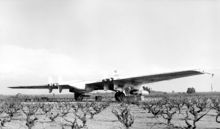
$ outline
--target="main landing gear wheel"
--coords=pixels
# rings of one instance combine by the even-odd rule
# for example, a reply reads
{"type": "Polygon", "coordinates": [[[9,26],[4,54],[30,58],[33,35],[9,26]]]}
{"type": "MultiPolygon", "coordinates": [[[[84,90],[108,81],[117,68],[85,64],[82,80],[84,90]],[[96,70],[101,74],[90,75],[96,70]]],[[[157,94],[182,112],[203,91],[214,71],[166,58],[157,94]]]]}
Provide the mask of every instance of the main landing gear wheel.
{"type": "Polygon", "coordinates": [[[102,96],[95,96],[95,101],[100,102],[102,101],[102,96]]]}
{"type": "Polygon", "coordinates": [[[122,92],[119,91],[115,93],[115,97],[116,101],[120,102],[124,101],[125,96],[126,95],[122,92]]]}
{"type": "Polygon", "coordinates": [[[75,93],[74,97],[76,101],[82,101],[83,99],[83,95],[78,93],[75,93]]]}

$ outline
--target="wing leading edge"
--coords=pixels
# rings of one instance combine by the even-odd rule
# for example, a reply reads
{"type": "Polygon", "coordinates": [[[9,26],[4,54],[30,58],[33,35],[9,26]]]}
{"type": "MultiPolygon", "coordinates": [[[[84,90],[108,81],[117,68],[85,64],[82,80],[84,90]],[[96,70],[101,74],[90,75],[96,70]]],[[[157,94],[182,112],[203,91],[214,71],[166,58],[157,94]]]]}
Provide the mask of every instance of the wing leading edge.
{"type": "Polygon", "coordinates": [[[189,70],[185,71],[180,71],[176,72],[164,73],[160,74],[148,75],[144,76],[136,77],[127,78],[114,80],[115,82],[122,83],[128,83],[128,82],[136,84],[147,83],[151,83],[160,81],[164,81],[173,79],[186,77],[195,75],[204,74],[204,72],[202,72],[194,70],[189,70]]]}
{"type": "MultiPolygon", "coordinates": [[[[156,82],[169,80],[174,79],[185,77],[196,75],[204,74],[204,72],[202,72],[195,70],[189,70],[185,71],[181,71],[173,72],[158,74],[148,75],[144,76],[134,77],[119,79],[114,80],[114,83],[118,84],[123,85],[127,83],[133,84],[136,85],[146,83],[152,83],[156,82]]],[[[102,85],[102,82],[93,82],[95,83],[91,83],[85,84],[89,87],[93,87],[100,86],[102,85]]],[[[98,90],[98,87],[97,88],[98,90]]]]}

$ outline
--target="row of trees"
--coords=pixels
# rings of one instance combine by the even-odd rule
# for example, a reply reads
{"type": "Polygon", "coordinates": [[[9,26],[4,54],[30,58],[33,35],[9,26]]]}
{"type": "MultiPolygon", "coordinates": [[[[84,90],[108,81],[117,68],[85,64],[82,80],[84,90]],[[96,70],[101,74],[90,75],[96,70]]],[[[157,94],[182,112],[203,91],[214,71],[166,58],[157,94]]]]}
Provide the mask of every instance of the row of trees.
{"type": "Polygon", "coordinates": [[[36,123],[41,121],[46,122],[54,122],[59,123],[59,124],[63,129],[66,125],[74,129],[86,128],[87,118],[93,119],[95,115],[99,114],[102,111],[109,106],[109,103],[104,102],[102,103],[89,102],[85,103],[69,103],[65,102],[55,103],[31,103],[9,102],[2,102],[0,106],[0,128],[5,127],[7,123],[13,121],[16,117],[20,116],[20,121],[25,121],[25,125],[28,129],[32,129],[32,127],[34,127],[36,123]],[[43,115],[46,120],[39,120],[43,117],[39,117],[43,115]],[[57,121],[59,117],[60,121],[57,121]],[[25,118],[26,119],[21,119],[21,118],[25,118]]]}
{"type": "MultiPolygon", "coordinates": [[[[63,128],[67,127],[74,129],[87,128],[87,119],[93,119],[95,115],[100,113],[110,105],[106,102],[100,102],[72,103],[68,102],[50,103],[25,103],[5,101],[0,103],[0,127],[4,127],[8,125],[6,124],[16,119],[21,119],[19,121],[24,121],[25,125],[28,129],[32,129],[37,123],[43,122],[56,123],[63,128]],[[22,120],[21,118],[26,118],[22,120]]],[[[163,119],[163,122],[157,123],[157,122],[153,125],[162,124],[170,128],[189,129],[197,129],[197,123],[202,119],[212,110],[216,111],[215,117],[215,121],[220,124],[220,99],[218,98],[192,97],[193,98],[185,97],[178,97],[172,98],[164,97],[166,98],[150,100],[147,102],[139,102],[131,105],[135,105],[144,110],[148,113],[152,115],[156,119],[163,119]],[[183,126],[175,125],[174,116],[181,117],[179,120],[183,120],[181,121],[186,124],[183,126]]],[[[127,129],[129,129],[135,122],[135,117],[131,112],[129,108],[131,106],[130,102],[129,104],[122,103],[112,107],[112,112],[118,120],[127,129]]]]}
{"type": "Polygon", "coordinates": [[[166,122],[167,123],[162,123],[169,127],[176,128],[192,129],[196,129],[197,127],[197,122],[199,122],[202,118],[208,114],[210,110],[215,110],[216,114],[215,119],[217,123],[220,123],[220,99],[216,98],[203,98],[199,97],[191,98],[184,98],[178,97],[180,98],[165,98],[161,100],[155,101],[156,100],[142,103],[137,105],[149,113],[153,115],[154,118],[163,118],[166,122]],[[184,121],[185,125],[184,127],[180,127],[173,124],[172,122],[174,115],[179,115],[177,116],[182,116],[182,120],[184,121]]]}
{"type": "MultiPolygon", "coordinates": [[[[165,98],[158,100],[150,100],[152,101],[136,103],[137,106],[149,113],[156,119],[163,119],[165,122],[160,121],[159,123],[156,122],[153,126],[162,124],[168,127],[168,128],[187,129],[196,129],[197,127],[197,123],[203,118],[211,111],[209,110],[213,110],[216,112],[215,117],[215,121],[220,124],[220,98],[212,98],[200,97],[186,98],[188,97],[169,98],[165,97],[165,98]],[[172,121],[175,115],[181,117],[181,119],[185,124],[185,126],[181,126],[175,125],[173,121],[172,121]]],[[[128,104],[126,104],[122,103],[117,109],[112,108],[114,109],[112,111],[118,119],[120,123],[122,123],[126,129],[130,128],[134,122],[134,117],[131,113],[128,104]]]]}

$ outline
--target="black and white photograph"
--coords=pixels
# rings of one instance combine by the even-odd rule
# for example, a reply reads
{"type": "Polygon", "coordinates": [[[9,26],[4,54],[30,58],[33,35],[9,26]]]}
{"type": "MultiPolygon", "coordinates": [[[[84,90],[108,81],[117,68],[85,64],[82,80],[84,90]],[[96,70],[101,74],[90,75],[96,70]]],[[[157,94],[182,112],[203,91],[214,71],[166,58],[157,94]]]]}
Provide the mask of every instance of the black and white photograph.
{"type": "Polygon", "coordinates": [[[0,0],[0,129],[220,129],[220,1],[216,0],[0,0]]]}

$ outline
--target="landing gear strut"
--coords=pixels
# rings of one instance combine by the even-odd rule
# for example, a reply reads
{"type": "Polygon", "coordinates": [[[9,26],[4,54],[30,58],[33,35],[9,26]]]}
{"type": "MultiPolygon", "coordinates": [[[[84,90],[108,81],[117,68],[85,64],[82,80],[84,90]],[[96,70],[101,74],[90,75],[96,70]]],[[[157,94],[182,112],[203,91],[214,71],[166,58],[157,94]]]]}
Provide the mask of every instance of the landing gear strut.
{"type": "Polygon", "coordinates": [[[82,101],[83,99],[83,95],[79,93],[74,93],[74,97],[76,101],[82,101]]]}
{"type": "Polygon", "coordinates": [[[119,91],[118,90],[115,94],[115,100],[119,102],[122,102],[124,100],[125,96],[125,94],[123,92],[119,91]]]}

